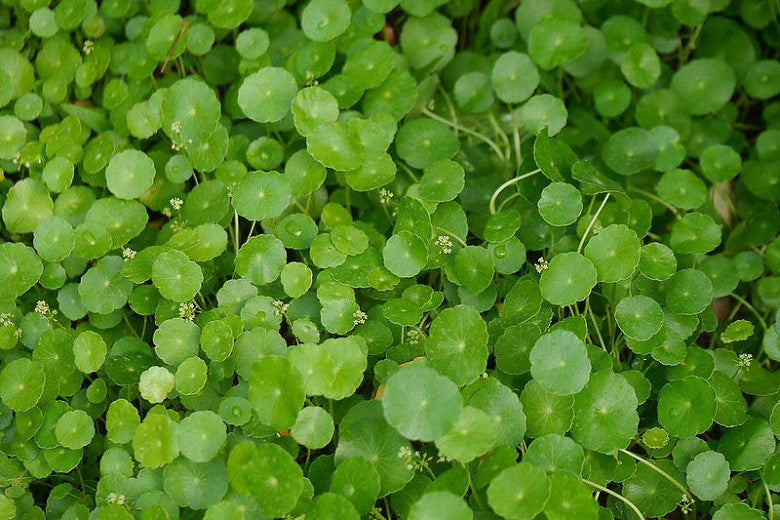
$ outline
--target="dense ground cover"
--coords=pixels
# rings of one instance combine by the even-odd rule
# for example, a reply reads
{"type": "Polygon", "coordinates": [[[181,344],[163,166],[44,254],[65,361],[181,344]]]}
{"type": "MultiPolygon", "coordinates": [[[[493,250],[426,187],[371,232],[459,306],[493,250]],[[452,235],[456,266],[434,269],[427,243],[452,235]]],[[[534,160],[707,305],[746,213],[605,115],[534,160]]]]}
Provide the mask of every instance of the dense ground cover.
{"type": "Polygon", "coordinates": [[[471,519],[780,518],[780,404],[780,322],[780,102],[778,0],[309,0],[104,0],[3,0],[0,4],[0,490],[0,518],[132,519],[471,519]]]}

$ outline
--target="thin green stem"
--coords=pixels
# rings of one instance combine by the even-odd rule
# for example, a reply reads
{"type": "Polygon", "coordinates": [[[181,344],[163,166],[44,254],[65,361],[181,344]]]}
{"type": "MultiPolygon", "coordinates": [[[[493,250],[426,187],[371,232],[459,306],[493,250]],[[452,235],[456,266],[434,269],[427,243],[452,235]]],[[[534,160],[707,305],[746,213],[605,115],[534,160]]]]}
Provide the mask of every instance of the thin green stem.
{"type": "Polygon", "coordinates": [[[240,237],[239,232],[240,234],[239,227],[239,217],[238,213],[234,209],[234,235],[233,239],[234,243],[234,250],[235,254],[238,254],[239,248],[240,237]]]}
{"type": "Polygon", "coordinates": [[[468,485],[472,495],[480,509],[484,511],[488,511],[488,510],[483,503],[475,487],[474,488],[473,480],[471,476],[471,473],[467,471],[468,479],[468,485]]]}
{"type": "Polygon", "coordinates": [[[538,169],[533,171],[513,178],[507,181],[497,188],[492,195],[490,199],[489,206],[491,214],[496,214],[496,201],[501,192],[508,187],[534,175],[535,175],[542,170],[538,169]]]}
{"type": "Polygon", "coordinates": [[[645,518],[637,506],[630,500],[618,493],[596,483],[582,478],[582,482],[601,491],[606,493],[623,502],[630,507],[637,516],[639,520],[644,520],[645,518]]]}
{"type": "Polygon", "coordinates": [[[770,490],[765,480],[761,480],[766,494],[768,509],[768,520],[774,520],[773,507],[773,501],[770,490]]]}
{"type": "Polygon", "coordinates": [[[588,302],[587,307],[587,311],[590,317],[597,334],[602,349],[606,352],[608,351],[595,317],[595,316],[588,302]]]}
{"type": "Polygon", "coordinates": [[[397,163],[409,176],[412,180],[415,184],[419,180],[412,170],[405,164],[402,162],[397,162],[397,163]]]}
{"type": "Polygon", "coordinates": [[[730,296],[736,300],[741,304],[747,308],[759,321],[764,331],[766,331],[768,327],[765,321],[761,315],[755,308],[755,307],[748,302],[743,298],[735,293],[731,293],[730,296]]]}
{"type": "Polygon", "coordinates": [[[644,464],[652,469],[668,480],[673,484],[692,502],[694,501],[687,488],[680,483],[679,481],[657,466],[648,460],[625,449],[619,449],[618,451],[627,455],[644,464]]]}
{"type": "Polygon", "coordinates": [[[442,232],[456,240],[459,244],[461,244],[464,248],[467,247],[467,243],[462,239],[454,233],[443,228],[437,227],[439,226],[434,226],[435,229],[442,232]]]}
{"type": "Polygon", "coordinates": [[[577,253],[580,253],[589,234],[600,214],[604,208],[610,196],[608,192],[605,196],[603,201],[593,216],[586,229],[582,237],[577,249],[577,253]]]}
{"type": "Polygon", "coordinates": [[[426,108],[421,111],[428,117],[478,139],[487,144],[502,160],[507,160],[499,146],[492,140],[488,137],[481,133],[467,128],[440,116],[431,111],[426,108]]]}
{"type": "Polygon", "coordinates": [[[675,207],[654,194],[645,190],[631,186],[629,190],[646,197],[664,206],[672,212],[676,219],[680,219],[679,211],[675,207]]]}

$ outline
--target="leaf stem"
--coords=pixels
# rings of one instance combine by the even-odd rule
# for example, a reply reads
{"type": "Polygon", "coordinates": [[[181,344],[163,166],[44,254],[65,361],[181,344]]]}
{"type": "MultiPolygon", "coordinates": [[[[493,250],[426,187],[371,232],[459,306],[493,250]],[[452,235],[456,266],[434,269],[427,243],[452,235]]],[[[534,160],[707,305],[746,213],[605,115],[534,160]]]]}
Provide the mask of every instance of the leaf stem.
{"type": "Polygon", "coordinates": [[[767,499],[768,511],[768,520],[773,520],[774,518],[773,506],[774,506],[772,497],[771,496],[771,492],[765,480],[762,479],[762,483],[766,494],[767,499]]]}
{"type": "Polygon", "coordinates": [[[234,210],[234,238],[233,236],[235,254],[238,254],[239,248],[239,240],[240,236],[239,225],[239,216],[236,210],[234,210]]]}
{"type": "Polygon", "coordinates": [[[577,253],[580,253],[589,234],[599,216],[601,212],[605,206],[611,194],[607,193],[605,196],[603,201],[593,216],[586,229],[582,237],[577,249],[577,253]]]}
{"type": "Polygon", "coordinates": [[[752,305],[743,298],[735,293],[731,293],[730,296],[736,300],[741,304],[747,308],[759,321],[764,331],[766,331],[768,327],[765,320],[763,318],[753,305],[752,305]]]}
{"type": "Polygon", "coordinates": [[[496,201],[499,195],[502,191],[508,187],[534,175],[540,172],[540,168],[533,171],[513,178],[505,182],[495,190],[490,199],[489,205],[491,214],[496,214],[496,201]]]}
{"type": "Polygon", "coordinates": [[[480,509],[484,511],[488,511],[488,510],[483,503],[475,487],[474,486],[472,477],[470,472],[467,471],[468,477],[468,485],[471,492],[471,495],[475,500],[480,509]]]}
{"type": "Polygon", "coordinates": [[[589,480],[586,479],[582,479],[582,482],[597,489],[606,493],[612,496],[617,499],[622,501],[631,508],[640,520],[645,520],[645,518],[637,506],[633,502],[622,495],[616,492],[589,480]]]}
{"type": "Polygon", "coordinates": [[[664,206],[672,212],[675,218],[680,219],[679,211],[675,207],[654,194],[645,190],[631,186],[630,185],[629,190],[646,197],[664,206]]]}
{"type": "Polygon", "coordinates": [[[644,464],[652,469],[668,480],[678,488],[692,502],[694,501],[686,487],[682,485],[679,481],[657,466],[648,460],[625,449],[619,449],[618,451],[627,455],[644,464]]]}
{"type": "Polygon", "coordinates": [[[507,160],[500,148],[493,140],[481,133],[467,128],[440,116],[431,111],[425,108],[421,112],[428,117],[474,137],[484,142],[503,160],[507,160]]]}
{"type": "Polygon", "coordinates": [[[602,348],[605,352],[608,352],[607,348],[604,341],[592,309],[588,301],[586,305],[588,313],[590,317],[597,334],[600,344],[602,348]]]}
{"type": "Polygon", "coordinates": [[[467,243],[457,235],[454,233],[445,229],[441,228],[437,226],[433,226],[436,230],[440,231],[455,239],[458,243],[462,245],[464,248],[467,247],[467,243]]]}

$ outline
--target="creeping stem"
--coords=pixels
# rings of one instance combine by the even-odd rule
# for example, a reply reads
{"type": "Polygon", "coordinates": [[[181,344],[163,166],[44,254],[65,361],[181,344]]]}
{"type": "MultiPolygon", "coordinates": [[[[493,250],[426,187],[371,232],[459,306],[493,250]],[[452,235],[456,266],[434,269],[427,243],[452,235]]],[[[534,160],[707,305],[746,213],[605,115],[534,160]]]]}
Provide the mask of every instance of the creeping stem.
{"type": "Polygon", "coordinates": [[[632,509],[637,516],[639,520],[645,520],[645,519],[641,512],[635,504],[631,501],[618,493],[598,484],[588,480],[582,478],[582,482],[597,489],[606,493],[622,501],[632,509]]]}
{"type": "Polygon", "coordinates": [[[603,201],[592,218],[587,227],[577,248],[577,253],[580,253],[589,234],[591,230],[599,216],[610,196],[610,193],[607,193],[603,201]]]}
{"type": "Polygon", "coordinates": [[[499,195],[503,190],[512,185],[517,183],[538,173],[542,170],[538,169],[533,171],[513,178],[507,181],[497,188],[491,196],[489,205],[491,214],[496,214],[496,201],[499,195]]]}
{"type": "Polygon", "coordinates": [[[499,146],[492,140],[490,138],[479,132],[469,129],[440,116],[427,109],[423,109],[422,113],[428,117],[476,138],[486,143],[496,154],[499,157],[503,160],[507,160],[499,146]]]}
{"type": "Polygon", "coordinates": [[[693,499],[685,486],[683,486],[680,482],[663,470],[651,462],[625,449],[619,449],[620,452],[625,454],[644,464],[652,469],[668,480],[673,484],[693,503],[693,499]]]}

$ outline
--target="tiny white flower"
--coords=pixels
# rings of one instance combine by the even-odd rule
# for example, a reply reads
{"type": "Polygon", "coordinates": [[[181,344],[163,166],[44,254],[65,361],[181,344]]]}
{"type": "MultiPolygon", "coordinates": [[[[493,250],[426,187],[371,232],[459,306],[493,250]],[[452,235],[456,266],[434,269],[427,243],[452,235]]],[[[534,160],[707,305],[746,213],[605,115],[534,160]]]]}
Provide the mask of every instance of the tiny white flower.
{"type": "Polygon", "coordinates": [[[124,247],[122,249],[122,255],[125,260],[130,260],[136,257],[137,252],[130,248],[124,247]]]}
{"type": "Polygon", "coordinates": [[[443,254],[448,254],[452,252],[453,245],[454,245],[450,237],[445,235],[439,235],[436,240],[435,244],[440,247],[443,254]]]}
{"type": "Polygon", "coordinates": [[[47,302],[43,300],[38,300],[35,307],[35,312],[45,316],[49,314],[50,312],[50,308],[47,302]]]}
{"type": "Polygon", "coordinates": [[[272,303],[276,308],[276,314],[282,314],[286,313],[290,305],[280,300],[276,300],[272,303]]]}
{"type": "Polygon", "coordinates": [[[171,132],[179,134],[182,130],[182,123],[178,120],[176,120],[171,123],[171,132]]]}
{"type": "Polygon", "coordinates": [[[172,215],[171,209],[168,207],[164,207],[161,211],[161,213],[165,216],[170,218],[172,215]]]}
{"type": "Polygon", "coordinates": [[[12,320],[12,315],[9,313],[0,313],[0,325],[5,326],[10,326],[14,324],[12,320]]]}
{"type": "Polygon", "coordinates": [[[545,270],[549,267],[549,264],[547,260],[543,258],[540,258],[536,264],[534,266],[537,272],[540,273],[545,270]]]}
{"type": "Polygon", "coordinates": [[[753,355],[749,353],[740,353],[739,356],[738,362],[739,366],[744,367],[746,368],[751,366],[753,358],[753,355]]]}
{"type": "Polygon", "coordinates": [[[173,209],[177,211],[181,209],[183,205],[183,200],[177,197],[170,199],[169,203],[173,209]]]}
{"type": "Polygon", "coordinates": [[[94,49],[94,42],[88,39],[83,42],[82,48],[82,52],[86,55],[88,55],[92,53],[94,49]]]}
{"type": "Polygon", "coordinates": [[[353,324],[356,326],[365,323],[368,317],[366,313],[360,310],[358,310],[353,313],[353,324]]]}
{"type": "Polygon", "coordinates": [[[391,192],[383,188],[379,190],[379,200],[381,204],[389,204],[394,196],[395,195],[391,192]]]}
{"type": "Polygon", "coordinates": [[[181,302],[179,305],[179,317],[191,321],[193,321],[197,313],[196,308],[194,302],[181,302]]]}

